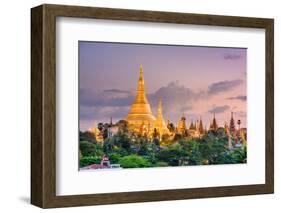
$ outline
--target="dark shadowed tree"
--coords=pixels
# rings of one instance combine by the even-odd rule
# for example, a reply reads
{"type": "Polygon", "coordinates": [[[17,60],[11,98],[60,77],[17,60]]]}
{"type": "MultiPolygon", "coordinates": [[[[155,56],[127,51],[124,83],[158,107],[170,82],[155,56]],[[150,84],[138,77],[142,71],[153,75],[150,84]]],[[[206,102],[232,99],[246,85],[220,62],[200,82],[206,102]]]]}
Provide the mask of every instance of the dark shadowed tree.
{"type": "Polygon", "coordinates": [[[96,139],[95,134],[89,131],[85,131],[85,132],[80,131],[79,134],[79,140],[82,141],[88,141],[94,143],[96,143],[96,139]]]}

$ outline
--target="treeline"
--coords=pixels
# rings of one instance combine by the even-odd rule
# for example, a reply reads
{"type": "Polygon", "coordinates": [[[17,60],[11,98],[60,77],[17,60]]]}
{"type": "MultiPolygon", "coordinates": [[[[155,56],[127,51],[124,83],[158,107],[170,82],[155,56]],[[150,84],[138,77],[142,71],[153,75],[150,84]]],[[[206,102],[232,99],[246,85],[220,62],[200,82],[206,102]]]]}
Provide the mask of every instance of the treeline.
{"type": "Polygon", "coordinates": [[[230,150],[228,148],[228,138],[223,129],[220,130],[216,132],[210,131],[201,138],[195,139],[183,137],[166,146],[160,146],[160,140],[156,137],[152,139],[140,136],[133,137],[125,131],[118,131],[118,133],[111,138],[107,138],[103,143],[99,143],[95,140],[95,136],[89,132],[80,132],[80,168],[92,164],[99,164],[104,154],[108,156],[112,164],[119,164],[124,168],[135,168],[152,167],[175,166],[204,165],[246,163],[247,159],[247,149],[246,145],[236,147],[230,150]]]}

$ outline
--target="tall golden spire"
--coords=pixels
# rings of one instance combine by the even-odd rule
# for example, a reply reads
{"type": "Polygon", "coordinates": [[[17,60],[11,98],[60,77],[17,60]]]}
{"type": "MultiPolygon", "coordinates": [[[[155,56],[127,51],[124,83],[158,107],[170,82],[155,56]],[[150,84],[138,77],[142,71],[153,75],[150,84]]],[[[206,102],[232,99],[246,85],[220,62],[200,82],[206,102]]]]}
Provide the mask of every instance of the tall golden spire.
{"type": "Polygon", "coordinates": [[[162,110],[162,100],[160,97],[158,101],[157,115],[154,128],[156,128],[160,135],[161,137],[164,134],[168,134],[169,132],[169,131],[166,125],[165,121],[163,117],[162,110]]]}
{"type": "Polygon", "coordinates": [[[146,103],[144,104],[148,103],[145,92],[145,86],[144,81],[143,68],[141,64],[140,67],[140,71],[138,83],[137,89],[137,93],[135,101],[135,103],[146,103]]]}
{"type": "Polygon", "coordinates": [[[136,97],[133,104],[131,105],[131,109],[126,119],[131,127],[134,131],[138,131],[143,123],[147,123],[148,124],[152,127],[154,123],[155,119],[151,111],[150,105],[146,97],[145,91],[144,74],[142,65],[140,65],[139,76],[136,94],[136,97]]]}
{"type": "Polygon", "coordinates": [[[140,72],[138,84],[138,90],[140,91],[144,91],[144,81],[143,72],[143,68],[141,64],[140,66],[140,72]]]}

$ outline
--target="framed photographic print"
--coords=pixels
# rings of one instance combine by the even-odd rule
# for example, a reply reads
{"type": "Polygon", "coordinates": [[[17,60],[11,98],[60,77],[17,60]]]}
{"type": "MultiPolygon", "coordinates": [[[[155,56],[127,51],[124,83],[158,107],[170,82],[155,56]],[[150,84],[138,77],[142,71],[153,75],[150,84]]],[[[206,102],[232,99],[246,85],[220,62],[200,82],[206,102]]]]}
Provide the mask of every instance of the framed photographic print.
{"type": "Polygon", "coordinates": [[[43,208],[170,200],[274,193],[274,66],[273,19],[192,14],[58,5],[42,5],[31,9],[31,96],[32,115],[31,168],[31,203],[43,208]]]}

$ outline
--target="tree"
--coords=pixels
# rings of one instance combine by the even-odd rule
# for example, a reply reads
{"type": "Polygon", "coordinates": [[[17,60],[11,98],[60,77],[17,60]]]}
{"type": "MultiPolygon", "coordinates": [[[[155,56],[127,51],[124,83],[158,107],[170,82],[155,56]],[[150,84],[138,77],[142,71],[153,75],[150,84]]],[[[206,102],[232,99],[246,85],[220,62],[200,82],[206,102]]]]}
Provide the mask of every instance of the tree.
{"type": "Polygon", "coordinates": [[[188,141],[183,139],[179,141],[179,143],[184,151],[184,155],[186,156],[186,160],[188,161],[188,165],[201,165],[202,163],[202,158],[199,147],[199,143],[195,140],[190,140],[188,141]]]}
{"type": "Polygon", "coordinates": [[[139,147],[138,154],[141,155],[148,155],[148,146],[149,142],[147,138],[143,137],[138,138],[139,142],[138,140],[139,147]]]}
{"type": "Polygon", "coordinates": [[[98,129],[99,131],[103,131],[104,125],[103,127],[103,123],[98,123],[98,129]]]}
{"type": "Polygon", "coordinates": [[[126,168],[139,168],[150,167],[150,164],[148,160],[140,156],[136,155],[130,155],[128,156],[122,157],[119,162],[121,166],[121,167],[126,168]]]}
{"type": "Polygon", "coordinates": [[[131,141],[128,135],[128,134],[120,132],[115,136],[118,137],[119,142],[117,143],[121,144],[121,147],[127,151],[130,152],[131,145],[131,141]]]}
{"type": "Polygon", "coordinates": [[[151,164],[155,164],[156,163],[158,159],[157,158],[157,153],[159,152],[160,148],[160,147],[153,143],[149,143],[147,147],[147,149],[146,156],[143,156],[147,159],[148,159],[151,164]]]}
{"type": "Polygon", "coordinates": [[[160,145],[160,140],[157,138],[153,138],[152,143],[159,147],[160,145]]]}
{"type": "Polygon", "coordinates": [[[80,168],[83,167],[93,164],[100,164],[100,162],[102,158],[97,156],[83,156],[82,158],[81,156],[79,162],[80,168]]]}
{"type": "Polygon", "coordinates": [[[103,134],[103,138],[104,140],[108,138],[108,127],[105,127],[102,133],[103,133],[102,136],[103,134]]]}
{"type": "Polygon", "coordinates": [[[128,133],[128,122],[125,120],[119,120],[116,124],[118,127],[119,131],[120,131],[124,133],[128,133]]]}
{"type": "Polygon", "coordinates": [[[124,132],[118,131],[116,135],[113,136],[111,140],[112,140],[114,146],[116,146],[116,147],[125,149],[128,152],[130,152],[131,144],[131,139],[130,139],[128,134],[124,132]]]}
{"type": "Polygon", "coordinates": [[[109,159],[111,163],[115,164],[119,163],[119,160],[123,157],[118,153],[110,153],[109,155],[109,159]]]}
{"type": "Polygon", "coordinates": [[[248,146],[244,145],[240,148],[236,148],[232,151],[231,155],[235,162],[236,163],[246,163],[247,161],[247,147],[248,146]]]}
{"type": "Polygon", "coordinates": [[[186,155],[180,144],[176,143],[168,146],[159,151],[157,157],[160,161],[169,162],[167,163],[171,166],[177,166],[182,165],[183,161],[184,162],[186,155]]]}
{"type": "Polygon", "coordinates": [[[80,130],[79,135],[79,140],[82,141],[88,141],[94,143],[96,143],[96,139],[95,134],[89,131],[81,132],[80,130]]]}
{"type": "Polygon", "coordinates": [[[170,132],[174,132],[175,131],[175,127],[173,123],[172,122],[168,124],[167,127],[168,128],[170,132]]]}
{"type": "Polygon", "coordinates": [[[102,134],[104,140],[108,138],[108,129],[110,125],[108,123],[102,124],[104,123],[98,123],[98,129],[102,134]]]}
{"type": "Polygon", "coordinates": [[[100,145],[96,143],[92,143],[87,141],[80,141],[79,144],[79,148],[82,155],[83,156],[100,156],[104,153],[102,153],[102,149],[101,145],[100,145]]]}
{"type": "Polygon", "coordinates": [[[199,140],[199,148],[202,158],[203,162],[208,162],[208,164],[218,164],[218,160],[228,151],[227,147],[228,141],[226,135],[221,131],[209,131],[208,134],[204,135],[202,139],[199,140]]]}
{"type": "Polygon", "coordinates": [[[135,152],[132,148],[132,143],[131,139],[127,133],[120,131],[118,131],[116,135],[115,134],[112,138],[108,138],[104,141],[103,145],[103,149],[104,153],[108,155],[111,153],[117,153],[122,156],[128,155],[133,153],[135,152]]]}
{"type": "Polygon", "coordinates": [[[113,140],[111,139],[106,139],[103,143],[103,152],[108,155],[109,153],[113,151],[114,145],[113,140]]]}

